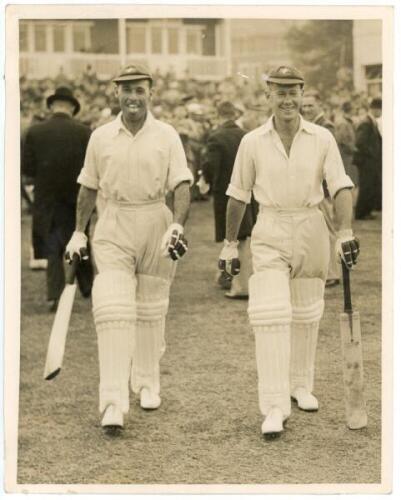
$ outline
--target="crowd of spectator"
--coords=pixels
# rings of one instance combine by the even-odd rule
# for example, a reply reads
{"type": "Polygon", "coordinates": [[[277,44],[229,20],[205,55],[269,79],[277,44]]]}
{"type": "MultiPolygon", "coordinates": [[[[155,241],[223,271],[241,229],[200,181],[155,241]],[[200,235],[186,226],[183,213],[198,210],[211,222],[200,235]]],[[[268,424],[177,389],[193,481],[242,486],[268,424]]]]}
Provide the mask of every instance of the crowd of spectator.
{"type": "MultiPolygon", "coordinates": [[[[193,120],[207,129],[214,126],[216,118],[216,107],[220,101],[230,101],[236,106],[241,114],[241,126],[246,131],[251,130],[265,121],[270,112],[264,93],[265,89],[263,77],[258,82],[240,73],[220,81],[207,81],[190,78],[178,78],[171,72],[161,75],[157,70],[154,76],[153,101],[153,112],[155,116],[175,126],[180,133],[198,134],[201,127],[191,125],[193,120]]],[[[119,110],[112,83],[99,79],[89,64],[83,74],[71,80],[62,71],[54,78],[46,78],[41,80],[29,79],[23,76],[20,78],[21,125],[23,129],[35,119],[41,120],[47,117],[46,99],[59,86],[69,86],[82,106],[77,119],[94,129],[117,114],[119,110]]],[[[365,92],[353,92],[348,89],[337,89],[333,92],[323,96],[327,118],[333,120],[344,102],[349,101],[352,106],[351,114],[356,124],[365,117],[369,107],[369,99],[365,92]]]]}
{"type": "MultiPolygon", "coordinates": [[[[219,81],[197,80],[191,77],[177,78],[173,72],[161,73],[157,70],[154,75],[152,110],[155,117],[172,124],[181,136],[187,156],[189,165],[196,178],[201,167],[201,154],[209,132],[216,127],[216,110],[219,102],[228,101],[234,104],[238,111],[237,122],[246,133],[265,122],[271,112],[265,94],[266,87],[262,76],[259,81],[240,73],[219,81]]],[[[74,79],[70,79],[61,70],[56,77],[39,80],[20,77],[21,126],[22,132],[31,124],[47,118],[46,98],[59,86],[69,86],[81,105],[81,109],[76,118],[83,123],[94,129],[116,116],[119,111],[118,102],[114,94],[114,84],[110,81],[100,80],[90,64],[85,71],[74,79]]],[[[369,99],[367,93],[351,91],[349,87],[338,86],[331,92],[320,92],[326,117],[335,123],[342,115],[342,106],[345,102],[350,104],[350,115],[355,127],[365,118],[369,110],[369,99]]],[[[204,199],[195,186],[193,194],[194,199],[204,199]]]]}

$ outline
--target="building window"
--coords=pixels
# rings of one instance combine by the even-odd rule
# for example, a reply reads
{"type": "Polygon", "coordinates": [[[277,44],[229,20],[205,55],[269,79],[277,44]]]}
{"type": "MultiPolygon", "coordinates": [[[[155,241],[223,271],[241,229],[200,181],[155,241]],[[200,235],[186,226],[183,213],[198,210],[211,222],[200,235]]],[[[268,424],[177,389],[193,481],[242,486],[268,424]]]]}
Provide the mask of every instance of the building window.
{"type": "Polygon", "coordinates": [[[19,28],[19,48],[20,52],[27,52],[28,50],[28,26],[29,25],[20,23],[19,28]]]}
{"type": "Polygon", "coordinates": [[[127,49],[129,53],[146,53],[146,28],[143,26],[134,26],[136,25],[127,27],[127,49]]]}
{"type": "Polygon", "coordinates": [[[37,52],[45,52],[46,50],[46,26],[41,24],[37,24],[34,28],[34,50],[37,52]]]}
{"type": "Polygon", "coordinates": [[[201,30],[197,27],[187,27],[186,32],[186,51],[188,54],[192,54],[201,55],[201,30]]]}
{"type": "Polygon", "coordinates": [[[56,25],[53,28],[53,47],[55,52],[64,52],[65,50],[65,27],[56,25]]]}
{"type": "Polygon", "coordinates": [[[168,34],[168,53],[171,54],[178,54],[179,52],[179,32],[178,28],[175,28],[169,27],[167,32],[168,34]]]}
{"type": "Polygon", "coordinates": [[[376,65],[369,65],[365,66],[365,70],[366,86],[369,97],[373,97],[372,98],[381,96],[382,92],[382,67],[381,63],[376,65]]]}
{"type": "Polygon", "coordinates": [[[151,27],[151,52],[154,54],[161,54],[162,52],[162,28],[160,27],[151,27]]]}
{"type": "Polygon", "coordinates": [[[75,24],[73,27],[73,47],[75,52],[84,52],[89,50],[91,46],[91,33],[90,26],[86,25],[75,24]]]}

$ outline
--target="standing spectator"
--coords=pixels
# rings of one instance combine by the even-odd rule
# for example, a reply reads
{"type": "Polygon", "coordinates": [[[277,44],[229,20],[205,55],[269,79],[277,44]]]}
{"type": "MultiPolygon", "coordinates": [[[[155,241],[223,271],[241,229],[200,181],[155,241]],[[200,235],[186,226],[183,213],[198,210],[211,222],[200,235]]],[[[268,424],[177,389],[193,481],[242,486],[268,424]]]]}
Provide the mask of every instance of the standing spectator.
{"type": "Polygon", "coordinates": [[[183,233],[190,203],[189,185],[192,180],[180,139],[173,127],[154,118],[149,109],[152,93],[152,77],[145,67],[130,65],[115,79],[115,91],[122,111],[115,120],[96,129],[90,139],[84,165],[77,181],[81,184],[78,199],[76,230],[67,247],[67,257],[81,253],[87,242],[84,231],[95,205],[98,192],[102,194],[105,206],[97,222],[93,238],[93,250],[98,271],[94,282],[93,297],[93,312],[98,341],[100,380],[99,389],[99,408],[103,415],[101,425],[107,430],[123,427],[123,415],[129,411],[129,381],[133,391],[140,394],[140,406],[145,409],[157,409],[160,404],[160,361],[165,349],[165,319],[168,307],[170,286],[175,270],[175,261],[184,254],[187,248],[183,233]],[[165,205],[165,195],[168,190],[174,192],[174,216],[165,205]]]}
{"type": "Polygon", "coordinates": [[[357,166],[359,170],[359,193],[355,211],[355,217],[360,220],[369,219],[373,219],[374,215],[370,212],[374,210],[381,210],[382,204],[382,136],[379,127],[382,111],[382,99],[376,98],[371,101],[370,111],[365,118],[359,125],[356,132],[356,150],[354,158],[354,162],[357,166]]]}
{"type": "MultiPolygon", "coordinates": [[[[335,245],[337,237],[335,223],[335,215],[333,205],[325,180],[323,186],[325,196],[319,207],[322,211],[329,231],[330,245],[330,259],[326,284],[326,287],[333,287],[340,283],[338,266],[335,245]]],[[[335,138],[336,133],[334,124],[326,118],[322,106],[322,102],[319,93],[315,91],[306,92],[303,98],[302,109],[302,113],[305,118],[315,124],[324,127],[330,131],[335,138]]]]}
{"type": "MultiPolygon", "coordinates": [[[[239,112],[231,102],[225,101],[218,105],[217,109],[219,120],[219,126],[209,136],[206,146],[206,153],[203,160],[202,169],[204,180],[210,185],[213,196],[213,202],[215,225],[215,242],[223,242],[225,237],[226,219],[226,211],[228,199],[226,192],[230,181],[235,159],[240,142],[245,133],[235,122],[239,112]]],[[[238,249],[242,265],[241,273],[232,280],[231,290],[224,295],[229,298],[248,298],[248,281],[251,274],[251,263],[249,245],[249,239],[256,219],[255,208],[254,204],[248,204],[240,227],[238,236],[239,244],[238,249]]]]}
{"type": "MultiPolygon", "coordinates": [[[[47,260],[47,296],[52,311],[56,309],[58,300],[65,286],[64,265],[63,257],[66,244],[72,235],[75,225],[76,200],[78,189],[77,178],[83,164],[86,150],[90,135],[90,130],[72,118],[80,111],[80,104],[68,87],[58,87],[55,93],[47,97],[47,105],[52,114],[48,120],[34,125],[27,131],[23,146],[22,169],[23,174],[32,177],[34,183],[33,232],[44,241],[47,260]]],[[[89,259],[82,262],[77,271],[77,278],[83,296],[90,296],[93,277],[92,268],[89,259]]]]}

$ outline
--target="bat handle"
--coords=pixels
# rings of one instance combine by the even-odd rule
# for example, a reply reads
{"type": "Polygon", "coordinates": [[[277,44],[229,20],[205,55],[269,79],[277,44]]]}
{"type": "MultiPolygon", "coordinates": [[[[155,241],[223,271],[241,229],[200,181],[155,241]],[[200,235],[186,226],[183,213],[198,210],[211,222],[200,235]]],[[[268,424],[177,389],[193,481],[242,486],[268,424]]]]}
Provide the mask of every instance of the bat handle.
{"type": "Polygon", "coordinates": [[[78,254],[74,254],[72,258],[72,262],[67,266],[66,275],[66,283],[69,284],[73,284],[74,282],[77,270],[80,260],[80,258],[78,254]]]}
{"type": "Polygon", "coordinates": [[[351,296],[350,279],[350,272],[343,260],[341,260],[342,268],[343,283],[344,301],[344,312],[349,313],[353,313],[351,296]]]}

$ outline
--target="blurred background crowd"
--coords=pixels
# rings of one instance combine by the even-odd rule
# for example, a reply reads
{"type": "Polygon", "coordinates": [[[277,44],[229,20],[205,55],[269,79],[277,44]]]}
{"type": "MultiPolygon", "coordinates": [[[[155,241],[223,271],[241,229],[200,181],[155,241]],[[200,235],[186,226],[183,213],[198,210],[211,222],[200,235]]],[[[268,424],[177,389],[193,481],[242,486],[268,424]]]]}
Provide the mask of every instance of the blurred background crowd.
{"type": "MultiPolygon", "coordinates": [[[[233,103],[237,110],[237,123],[246,133],[263,124],[271,114],[265,93],[266,85],[262,77],[259,82],[240,73],[219,81],[200,81],[193,78],[177,78],[173,71],[164,73],[156,71],[154,75],[152,110],[155,117],[169,123],[175,127],[182,139],[187,156],[188,163],[197,180],[201,166],[202,149],[206,144],[208,136],[218,126],[217,107],[220,102],[227,101],[233,103]]],[[[89,63],[84,72],[74,79],[70,79],[61,72],[55,78],[29,79],[22,76],[20,80],[21,104],[21,133],[23,138],[26,128],[35,123],[46,120],[50,113],[46,106],[46,100],[60,85],[69,87],[82,106],[76,119],[93,129],[115,118],[119,112],[118,102],[114,94],[114,84],[100,79],[89,63]]],[[[348,109],[348,114],[356,128],[367,116],[371,100],[366,92],[353,90],[339,81],[337,85],[329,91],[320,94],[321,102],[325,117],[336,125],[342,118],[344,103],[348,109]]],[[[196,186],[193,189],[193,199],[205,199],[196,186]]],[[[308,93],[314,89],[307,87],[308,93]]]]}

